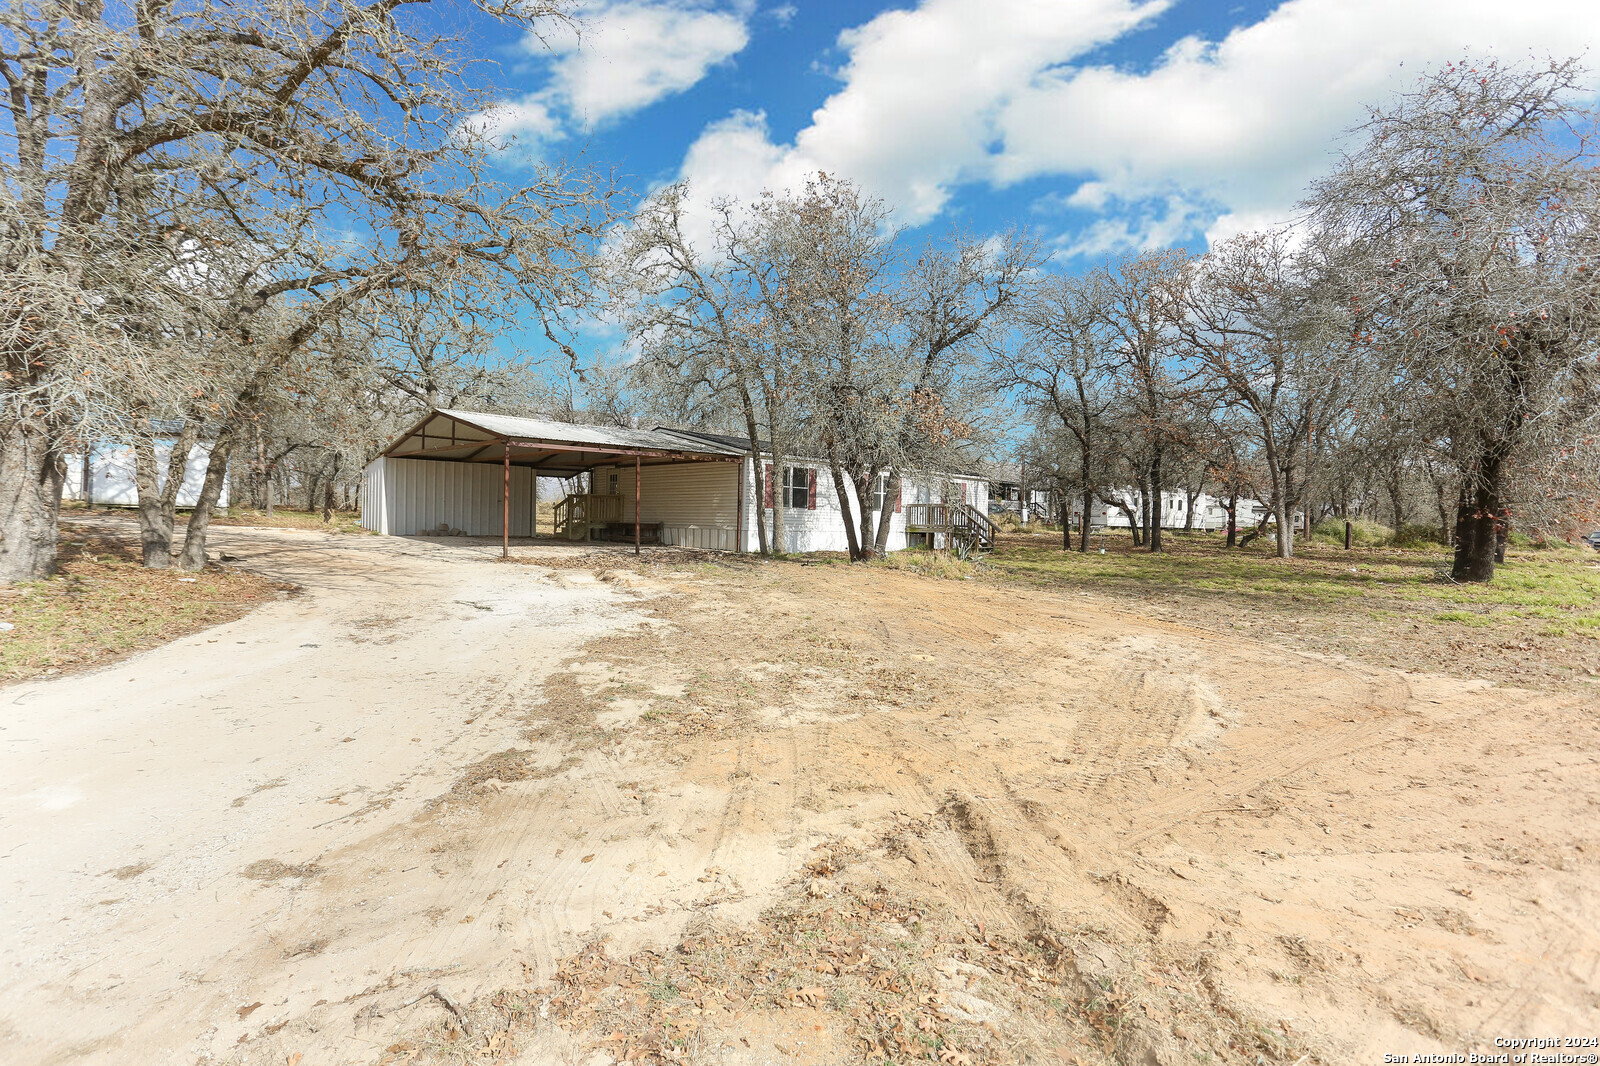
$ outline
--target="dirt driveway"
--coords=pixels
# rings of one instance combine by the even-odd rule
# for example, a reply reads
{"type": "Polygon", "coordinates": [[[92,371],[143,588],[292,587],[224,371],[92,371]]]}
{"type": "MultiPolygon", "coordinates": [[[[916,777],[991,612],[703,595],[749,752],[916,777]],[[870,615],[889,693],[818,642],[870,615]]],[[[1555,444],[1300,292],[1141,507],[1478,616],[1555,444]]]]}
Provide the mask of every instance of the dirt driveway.
{"type": "Polygon", "coordinates": [[[395,973],[449,970],[472,952],[453,927],[440,936],[437,921],[400,921],[454,900],[465,888],[404,847],[404,827],[456,784],[465,768],[522,743],[525,713],[538,702],[543,679],[587,639],[639,624],[641,618],[606,584],[562,585],[532,569],[506,567],[456,548],[415,541],[227,528],[216,531],[216,545],[248,565],[305,589],[248,616],[91,674],[0,688],[0,875],[5,901],[0,934],[0,1040],[8,1062],[177,1063],[224,1052],[242,1034],[302,1013],[317,999],[341,999],[395,973]],[[363,923],[357,937],[335,930],[296,941],[304,889],[332,877],[329,858],[386,839],[403,884],[383,880],[390,870],[341,871],[363,923]]]}
{"type": "Polygon", "coordinates": [[[859,1062],[1379,1063],[1384,1053],[1492,1051],[1495,1038],[1587,1033],[1600,1013],[1600,694],[1581,687],[1548,695],[1372,668],[1139,616],[1082,596],[865,569],[524,549],[525,567],[494,564],[486,547],[236,531],[225,547],[308,591],[237,622],[92,676],[5,688],[3,822],[5,1047],[17,1062],[414,1063],[822,1063],[859,1062]]]}

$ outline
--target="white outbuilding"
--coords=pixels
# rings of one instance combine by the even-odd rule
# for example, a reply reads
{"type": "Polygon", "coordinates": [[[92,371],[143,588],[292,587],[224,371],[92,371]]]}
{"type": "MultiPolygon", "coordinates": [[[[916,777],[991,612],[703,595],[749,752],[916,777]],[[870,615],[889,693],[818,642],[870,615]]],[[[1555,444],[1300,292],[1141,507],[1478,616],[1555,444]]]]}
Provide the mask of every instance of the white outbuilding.
{"type": "MultiPolygon", "coordinates": [[[[757,463],[742,439],[666,427],[649,430],[561,423],[527,417],[437,409],[397,438],[366,468],[361,495],[362,526],[382,534],[413,535],[444,530],[478,536],[524,537],[547,534],[573,540],[604,539],[738,551],[758,551],[757,509],[762,507],[770,531],[774,509],[784,508],[786,552],[843,551],[847,547],[840,500],[824,462],[804,459],[787,460],[780,471],[765,452],[757,463]],[[552,477],[578,479],[587,484],[555,502],[553,528],[538,529],[538,481],[552,477]]],[[[902,497],[893,502],[888,548],[895,551],[918,541],[942,548],[956,538],[991,543],[994,529],[987,519],[988,481],[974,474],[912,475],[902,479],[902,497]]],[[[881,481],[870,504],[881,508],[888,485],[881,481]]],[[[858,513],[853,485],[844,490],[853,512],[858,513]]]]}
{"type": "MultiPolygon", "coordinates": [[[[91,448],[89,452],[89,499],[97,507],[137,506],[138,495],[133,448],[123,445],[108,445],[91,448]]],[[[211,443],[201,442],[193,445],[186,458],[183,475],[175,504],[181,508],[192,508],[198,501],[210,460],[211,443]]],[[[80,453],[63,456],[66,468],[63,492],[66,499],[85,500],[83,458],[80,453]]],[[[155,452],[158,471],[158,488],[164,488],[174,441],[156,441],[155,452]]],[[[224,508],[229,505],[229,482],[225,478],[216,506],[224,508]]]]}

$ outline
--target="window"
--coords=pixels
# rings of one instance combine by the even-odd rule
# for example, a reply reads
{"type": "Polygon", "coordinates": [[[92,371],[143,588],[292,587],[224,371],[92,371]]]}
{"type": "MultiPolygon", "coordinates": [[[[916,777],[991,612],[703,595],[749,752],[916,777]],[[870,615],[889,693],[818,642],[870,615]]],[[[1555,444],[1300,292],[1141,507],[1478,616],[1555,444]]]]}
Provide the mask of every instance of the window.
{"type": "Polygon", "coordinates": [[[619,487],[619,475],[615,473],[608,474],[608,494],[614,496],[620,494],[619,487]]]}
{"type": "Polygon", "coordinates": [[[793,508],[806,508],[810,506],[811,469],[799,467],[786,467],[783,488],[783,499],[785,506],[793,508]]]}
{"type": "Polygon", "coordinates": [[[871,509],[873,514],[881,514],[887,497],[889,480],[887,472],[876,475],[873,483],[871,495],[871,509]]]}

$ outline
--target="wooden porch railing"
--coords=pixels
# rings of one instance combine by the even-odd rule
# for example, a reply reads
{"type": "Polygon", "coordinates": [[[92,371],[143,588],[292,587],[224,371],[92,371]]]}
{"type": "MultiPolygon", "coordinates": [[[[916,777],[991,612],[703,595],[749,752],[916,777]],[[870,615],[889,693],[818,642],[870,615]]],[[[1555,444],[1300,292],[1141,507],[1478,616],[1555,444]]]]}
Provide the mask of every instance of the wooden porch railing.
{"type": "Polygon", "coordinates": [[[556,536],[576,541],[588,539],[592,529],[605,527],[608,523],[622,522],[624,496],[618,495],[593,494],[570,494],[554,506],[554,527],[556,536]]]}
{"type": "Polygon", "coordinates": [[[931,535],[942,534],[949,538],[946,542],[963,541],[971,548],[990,549],[994,546],[997,528],[993,522],[974,507],[964,503],[914,503],[905,505],[907,534],[926,534],[931,535]]]}

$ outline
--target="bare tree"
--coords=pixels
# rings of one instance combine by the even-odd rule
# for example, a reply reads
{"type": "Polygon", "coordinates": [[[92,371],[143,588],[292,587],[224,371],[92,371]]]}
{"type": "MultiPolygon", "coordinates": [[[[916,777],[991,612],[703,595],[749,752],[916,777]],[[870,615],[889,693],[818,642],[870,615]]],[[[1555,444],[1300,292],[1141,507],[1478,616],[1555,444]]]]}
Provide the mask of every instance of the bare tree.
{"type": "MultiPolygon", "coordinates": [[[[598,236],[593,185],[548,173],[524,189],[502,190],[484,178],[487,143],[471,119],[491,101],[484,89],[470,85],[450,43],[409,13],[421,0],[265,0],[243,5],[68,5],[52,1],[14,4],[0,20],[0,70],[10,89],[6,114],[16,162],[7,168],[0,236],[0,268],[14,297],[0,325],[9,375],[0,389],[0,580],[27,579],[48,573],[55,552],[60,440],[96,412],[96,400],[73,382],[107,380],[107,355],[126,350],[151,361],[149,338],[176,326],[162,315],[138,334],[125,328],[131,310],[108,294],[128,290],[123,252],[137,256],[165,232],[201,247],[209,305],[180,329],[205,337],[208,358],[245,369],[238,388],[218,397],[214,458],[185,540],[185,566],[203,563],[205,527],[229,456],[257,399],[280,371],[329,323],[378,292],[425,287],[445,302],[467,299],[488,310],[522,299],[558,346],[566,313],[587,301],[586,248],[598,236]],[[275,306],[293,319],[285,328],[265,328],[260,313],[275,306]],[[162,233],[142,233],[140,219],[160,221],[162,233]]],[[[500,19],[531,30],[568,15],[565,0],[481,5],[500,19]]]]}
{"type": "Polygon", "coordinates": [[[1357,146],[1332,175],[1317,183],[1308,202],[1318,226],[1349,245],[1349,296],[1367,323],[1362,337],[1372,358],[1383,360],[1418,409],[1441,422],[1461,475],[1454,525],[1456,580],[1491,581],[1511,515],[1515,483],[1594,433],[1597,414],[1594,357],[1600,330],[1600,181],[1595,152],[1596,112],[1583,104],[1583,71],[1571,60],[1546,66],[1453,63],[1424,77],[1416,88],[1373,112],[1357,146]]]}
{"type": "MultiPolygon", "coordinates": [[[[1022,308],[1019,316],[1026,343],[990,364],[997,388],[1021,390],[1022,402],[1035,413],[1037,442],[1044,446],[1034,460],[1046,462],[1055,472],[1055,480],[1064,497],[1077,497],[1082,513],[1078,551],[1088,552],[1090,519],[1097,497],[1108,490],[1108,414],[1115,400],[1111,386],[1115,355],[1104,334],[1104,310],[1095,302],[1100,290],[1085,278],[1058,274],[1039,285],[1022,308]]],[[[1071,548],[1071,528],[1063,521],[1063,549],[1071,548]]]]}
{"type": "Polygon", "coordinates": [[[1101,310],[1106,339],[1115,356],[1114,383],[1118,395],[1121,451],[1140,490],[1139,506],[1149,552],[1163,551],[1162,524],[1167,472],[1166,463],[1185,438],[1178,425],[1188,417],[1179,364],[1184,351],[1177,327],[1190,260],[1185,253],[1170,250],[1135,254],[1093,272],[1094,305],[1101,310]]]}
{"type": "MultiPolygon", "coordinates": [[[[732,260],[733,243],[741,240],[739,207],[729,201],[716,205],[717,222],[710,248],[698,248],[688,234],[689,188],[682,183],[661,189],[642,206],[626,229],[608,268],[611,285],[622,307],[622,318],[640,356],[634,367],[636,384],[662,409],[699,412],[696,424],[727,422],[742,427],[761,493],[763,423],[776,451],[790,421],[778,418],[779,433],[772,432],[772,417],[782,409],[786,380],[784,366],[760,337],[754,294],[743,265],[732,260]]],[[[755,507],[759,549],[763,554],[782,550],[785,538],[782,506],[773,507],[774,528],[769,536],[765,506],[755,507]]]]}
{"type": "Polygon", "coordinates": [[[1178,325],[1196,363],[1191,379],[1245,416],[1234,423],[1247,431],[1264,458],[1270,502],[1277,524],[1277,554],[1285,559],[1293,555],[1294,513],[1307,501],[1315,473],[1313,435],[1352,404],[1358,377],[1346,315],[1329,293],[1310,254],[1293,252],[1286,232],[1270,231],[1243,235],[1220,245],[1197,262],[1182,295],[1178,325]]]}

